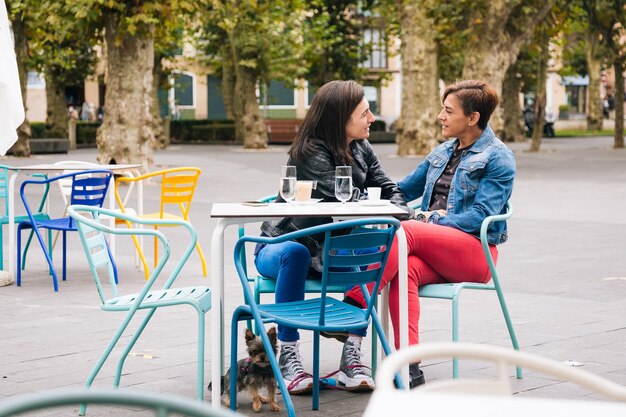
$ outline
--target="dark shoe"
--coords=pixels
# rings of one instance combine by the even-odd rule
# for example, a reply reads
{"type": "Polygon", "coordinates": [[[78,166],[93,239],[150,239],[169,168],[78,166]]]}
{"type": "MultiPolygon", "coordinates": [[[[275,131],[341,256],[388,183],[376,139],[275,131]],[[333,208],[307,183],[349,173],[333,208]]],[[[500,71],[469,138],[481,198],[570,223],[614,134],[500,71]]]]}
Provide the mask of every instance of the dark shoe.
{"type": "MultiPolygon", "coordinates": [[[[425,383],[425,380],[423,372],[419,367],[419,364],[415,363],[409,365],[409,383],[410,389],[414,388],[425,383]]],[[[396,388],[399,388],[395,379],[394,384],[396,388]]]]}
{"type": "Polygon", "coordinates": [[[414,388],[425,383],[425,379],[423,371],[419,368],[419,364],[415,363],[409,366],[409,376],[410,382],[409,380],[410,389],[414,388]]]}
{"type": "Polygon", "coordinates": [[[320,334],[322,337],[334,339],[342,343],[346,342],[348,338],[348,333],[346,332],[341,332],[339,331],[335,332],[331,331],[325,332],[327,331],[321,331],[320,334]]]}

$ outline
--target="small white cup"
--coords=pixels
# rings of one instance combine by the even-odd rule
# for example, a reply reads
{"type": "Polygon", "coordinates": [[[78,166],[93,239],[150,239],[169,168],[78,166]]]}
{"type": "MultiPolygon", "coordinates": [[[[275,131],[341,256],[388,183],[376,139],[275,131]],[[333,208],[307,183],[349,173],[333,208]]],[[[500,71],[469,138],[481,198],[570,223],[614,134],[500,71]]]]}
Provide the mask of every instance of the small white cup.
{"type": "Polygon", "coordinates": [[[379,201],[381,197],[381,188],[379,187],[369,187],[367,188],[368,200],[373,201],[379,201]]]}
{"type": "Polygon", "coordinates": [[[297,183],[295,201],[307,201],[311,200],[312,189],[314,188],[314,181],[308,181],[298,180],[297,183]]]}

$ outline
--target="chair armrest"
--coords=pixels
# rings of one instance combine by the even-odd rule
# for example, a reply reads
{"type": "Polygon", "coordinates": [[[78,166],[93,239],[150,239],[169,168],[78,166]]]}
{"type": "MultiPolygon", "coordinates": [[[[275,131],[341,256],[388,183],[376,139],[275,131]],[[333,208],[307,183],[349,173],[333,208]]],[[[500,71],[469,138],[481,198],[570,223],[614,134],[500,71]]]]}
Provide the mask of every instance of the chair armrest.
{"type": "Polygon", "coordinates": [[[506,213],[502,214],[494,215],[486,217],[483,221],[481,225],[480,236],[481,242],[487,242],[487,231],[489,226],[494,222],[507,220],[512,216],[513,212],[513,208],[510,202],[507,202],[506,207],[507,209],[506,213]]]}

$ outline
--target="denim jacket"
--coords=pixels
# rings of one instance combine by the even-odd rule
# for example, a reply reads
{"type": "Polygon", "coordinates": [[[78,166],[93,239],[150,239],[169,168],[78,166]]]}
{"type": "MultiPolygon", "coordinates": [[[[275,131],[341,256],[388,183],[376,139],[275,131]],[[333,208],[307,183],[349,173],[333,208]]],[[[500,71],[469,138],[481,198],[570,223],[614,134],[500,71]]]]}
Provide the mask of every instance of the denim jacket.
{"type": "MultiPolygon", "coordinates": [[[[448,197],[447,214],[440,217],[435,214],[433,218],[435,223],[455,228],[479,237],[482,221],[488,216],[505,213],[506,205],[511,196],[516,169],[514,156],[511,150],[498,139],[488,125],[481,135],[469,150],[464,151],[457,169],[452,179],[448,197]]],[[[409,201],[422,197],[422,210],[426,212],[430,203],[435,182],[441,175],[458,144],[458,138],[446,142],[435,148],[415,170],[397,184],[409,201]]],[[[490,225],[487,235],[490,244],[498,244],[507,241],[507,222],[495,222],[490,225]]]]}

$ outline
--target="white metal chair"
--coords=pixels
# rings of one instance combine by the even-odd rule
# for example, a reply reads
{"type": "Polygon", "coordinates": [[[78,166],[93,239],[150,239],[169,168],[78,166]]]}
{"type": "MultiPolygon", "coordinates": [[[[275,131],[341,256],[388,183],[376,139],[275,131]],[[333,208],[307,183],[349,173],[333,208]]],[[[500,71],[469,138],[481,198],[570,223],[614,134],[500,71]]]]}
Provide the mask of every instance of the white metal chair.
{"type": "MultiPolygon", "coordinates": [[[[382,362],[376,375],[376,387],[364,416],[371,417],[380,415],[381,409],[393,414],[392,408],[414,402],[416,407],[420,407],[420,400],[427,398],[447,399],[451,402],[454,398],[467,400],[470,395],[478,399],[469,399],[468,404],[477,401],[486,404],[499,396],[513,394],[509,368],[514,366],[536,371],[557,379],[574,383],[610,399],[626,402],[626,388],[606,379],[581,369],[572,367],[560,362],[517,350],[484,344],[458,343],[427,343],[411,346],[393,353],[382,362]],[[394,377],[399,370],[408,364],[429,359],[442,359],[451,357],[479,360],[494,363],[497,368],[497,377],[493,379],[481,379],[469,378],[451,379],[429,382],[412,390],[397,390],[394,385],[394,377]]],[[[608,403],[608,413],[600,412],[593,414],[608,416],[621,411],[622,415],[626,415],[626,405],[608,403]]],[[[553,405],[571,405],[571,401],[540,399],[545,402],[544,412],[553,405]]],[[[513,401],[500,401],[495,399],[496,404],[506,404],[512,409],[513,401]]],[[[575,401],[583,409],[590,405],[587,401],[575,401]]],[[[511,415],[508,411],[500,409],[500,415],[511,415]]],[[[603,403],[593,402],[603,410],[603,403]]],[[[440,409],[445,410],[446,406],[442,403],[440,409]]],[[[551,415],[547,411],[540,415],[551,415]]],[[[514,401],[529,399],[521,398],[514,401]]]]}

